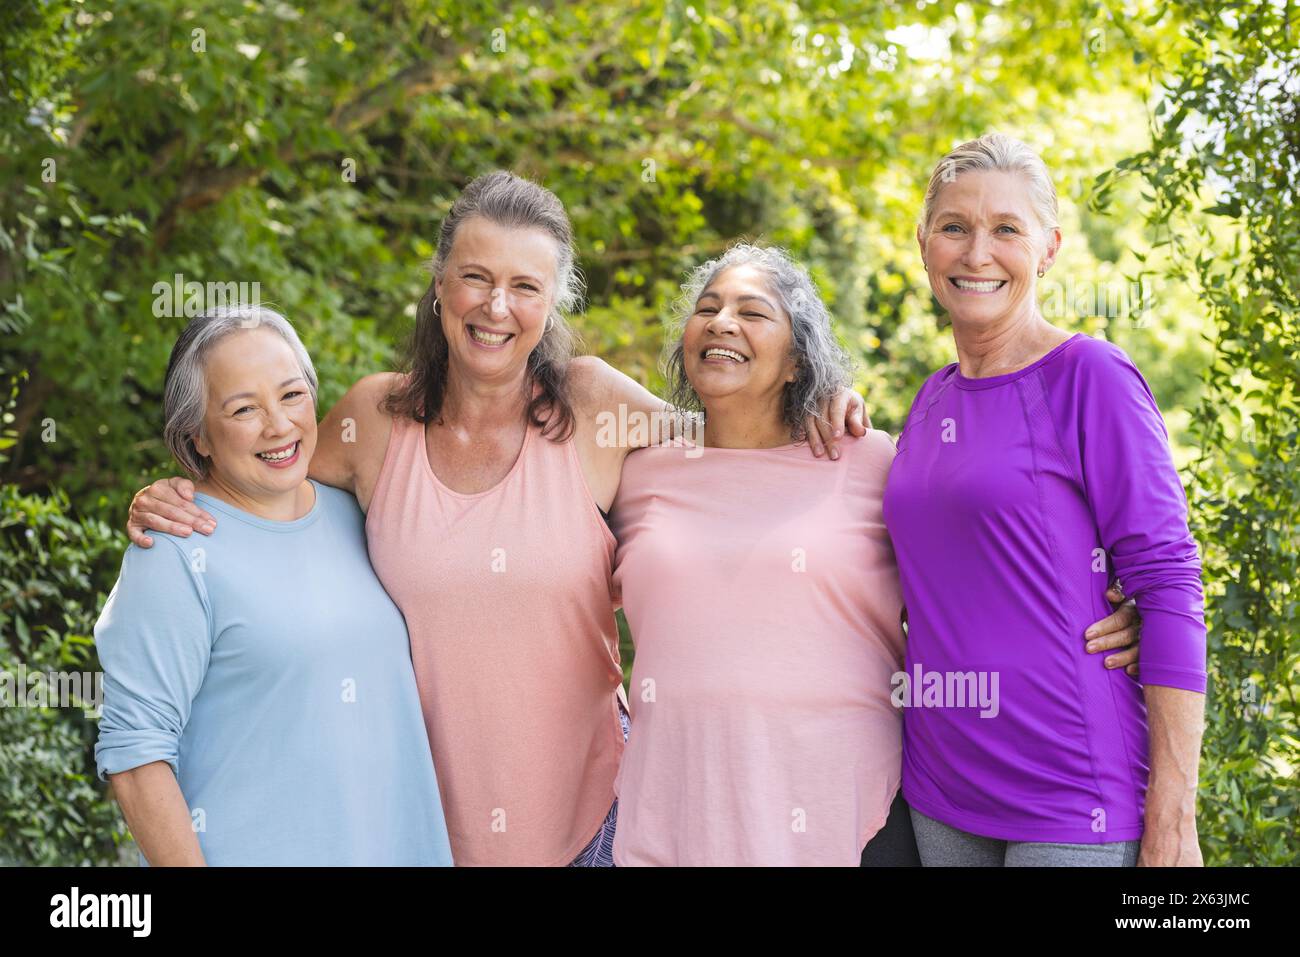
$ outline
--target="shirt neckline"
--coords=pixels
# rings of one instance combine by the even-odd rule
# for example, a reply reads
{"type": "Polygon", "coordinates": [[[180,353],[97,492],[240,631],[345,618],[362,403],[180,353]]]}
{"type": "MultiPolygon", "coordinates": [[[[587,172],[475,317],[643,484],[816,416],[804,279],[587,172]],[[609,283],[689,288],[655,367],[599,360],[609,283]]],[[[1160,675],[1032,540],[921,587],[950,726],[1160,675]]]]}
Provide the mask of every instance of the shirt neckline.
{"type": "Polygon", "coordinates": [[[1085,337],[1085,333],[1075,333],[1068,339],[1060,343],[1043,356],[1023,368],[1007,373],[995,376],[973,378],[964,376],[961,372],[959,362],[953,365],[953,381],[957,387],[966,390],[981,390],[994,388],[1007,384],[1033,372],[1050,361],[1080,339],[1085,337]]]}
{"type": "Polygon", "coordinates": [[[502,489],[521,468],[530,443],[535,426],[529,419],[526,424],[524,437],[514,462],[508,472],[493,486],[480,492],[466,493],[458,491],[445,484],[437,475],[429,461],[426,424],[417,421],[413,424],[418,428],[419,433],[417,449],[426,475],[434,484],[439,491],[463,500],[472,500],[491,495],[502,489]]]}
{"type": "Polygon", "coordinates": [[[739,448],[708,446],[702,445],[696,446],[703,454],[720,453],[746,453],[781,452],[807,448],[807,440],[778,446],[761,448],[739,448]]]}
{"type": "Polygon", "coordinates": [[[249,512],[204,492],[195,492],[195,502],[201,501],[205,508],[219,512],[250,525],[270,531],[285,533],[296,532],[312,524],[318,519],[322,509],[321,484],[309,478],[308,482],[313,486],[314,500],[312,506],[306,514],[294,520],[282,521],[267,519],[249,512]]]}

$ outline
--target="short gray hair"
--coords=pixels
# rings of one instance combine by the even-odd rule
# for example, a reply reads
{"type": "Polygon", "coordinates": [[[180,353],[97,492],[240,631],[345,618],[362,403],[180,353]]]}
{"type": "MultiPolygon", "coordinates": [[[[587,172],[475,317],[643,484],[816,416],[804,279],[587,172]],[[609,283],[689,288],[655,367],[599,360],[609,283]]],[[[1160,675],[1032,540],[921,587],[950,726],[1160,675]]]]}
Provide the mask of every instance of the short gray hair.
{"type": "Polygon", "coordinates": [[[941,159],[932,172],[925,194],[921,224],[922,231],[928,229],[934,214],[937,197],[944,185],[953,181],[963,173],[975,171],[992,171],[1021,173],[1026,179],[1031,205],[1044,229],[1049,231],[1059,228],[1059,212],[1057,191],[1044,161],[1031,147],[1019,140],[1004,134],[992,132],[958,146],[941,159]]]}
{"type": "Polygon", "coordinates": [[[796,441],[805,437],[804,420],[808,415],[820,419],[820,405],[852,382],[853,361],[832,332],[831,318],[810,274],[781,248],[736,243],[721,256],[692,269],[683,283],[669,332],[669,351],[664,362],[670,402],[683,411],[700,412],[704,406],[685,373],[683,333],[701,295],[725,270],[739,266],[752,266],[764,272],[791,324],[793,357],[796,363],[796,379],[785,387],[783,417],[796,441]]]}
{"type": "Polygon", "coordinates": [[[216,344],[235,332],[266,326],[281,336],[293,351],[315,404],[318,391],[318,380],[311,359],[292,326],[281,314],[263,306],[235,306],[211,311],[191,320],[179,336],[172,350],[165,378],[163,399],[164,417],[163,438],[178,463],[194,478],[207,477],[211,459],[199,454],[192,438],[201,433],[207,405],[206,358],[216,344]]]}

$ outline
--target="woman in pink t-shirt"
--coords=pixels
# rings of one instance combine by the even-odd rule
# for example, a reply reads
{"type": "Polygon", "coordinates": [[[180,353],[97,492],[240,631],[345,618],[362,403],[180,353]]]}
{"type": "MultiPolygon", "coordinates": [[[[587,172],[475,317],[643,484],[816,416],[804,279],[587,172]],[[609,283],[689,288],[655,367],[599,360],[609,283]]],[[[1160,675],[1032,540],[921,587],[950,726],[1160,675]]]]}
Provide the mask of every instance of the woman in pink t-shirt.
{"type": "Polygon", "coordinates": [[[843,439],[839,468],[827,470],[808,455],[801,424],[809,410],[849,382],[849,359],[832,334],[829,316],[808,274],[777,249],[739,245],[695,271],[684,287],[684,319],[668,364],[677,408],[704,410],[703,443],[679,441],[629,454],[610,518],[618,541],[614,577],[637,649],[629,691],[633,725],[616,784],[621,809],[613,855],[617,865],[919,865],[901,793],[902,714],[892,699],[904,663],[903,605],[897,570],[880,505],[895,447],[884,431],[843,439]]]}

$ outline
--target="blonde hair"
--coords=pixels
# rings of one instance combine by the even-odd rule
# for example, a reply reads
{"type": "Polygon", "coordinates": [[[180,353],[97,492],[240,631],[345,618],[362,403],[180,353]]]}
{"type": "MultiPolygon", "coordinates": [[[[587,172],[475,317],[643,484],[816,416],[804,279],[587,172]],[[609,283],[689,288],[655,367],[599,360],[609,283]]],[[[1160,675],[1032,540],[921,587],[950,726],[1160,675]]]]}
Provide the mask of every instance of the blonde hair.
{"type": "Polygon", "coordinates": [[[1057,193],[1050,174],[1042,158],[1031,148],[1021,141],[1004,134],[993,132],[959,145],[940,160],[931,174],[925,195],[921,223],[922,232],[927,230],[934,215],[936,199],[943,186],[953,181],[963,173],[975,171],[994,171],[1020,173],[1026,177],[1031,204],[1043,228],[1048,231],[1059,228],[1059,213],[1057,193]]]}

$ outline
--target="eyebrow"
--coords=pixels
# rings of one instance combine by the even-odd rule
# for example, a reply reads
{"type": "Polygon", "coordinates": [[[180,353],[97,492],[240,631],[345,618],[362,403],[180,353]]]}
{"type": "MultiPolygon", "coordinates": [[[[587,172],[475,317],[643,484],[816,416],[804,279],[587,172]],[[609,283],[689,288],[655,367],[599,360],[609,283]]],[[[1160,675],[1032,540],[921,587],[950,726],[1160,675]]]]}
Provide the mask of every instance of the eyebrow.
{"type": "MultiPolygon", "coordinates": [[[[777,311],[776,306],[770,301],[761,295],[753,294],[748,294],[738,297],[738,301],[757,300],[765,304],[773,311],[777,311]]],[[[718,293],[711,291],[706,291],[699,296],[697,300],[697,305],[706,298],[712,298],[720,301],[721,297],[718,293]]]]}
{"type": "MultiPolygon", "coordinates": [[[[458,269],[474,268],[491,274],[491,270],[487,267],[478,263],[471,262],[462,264],[458,269]]],[[[541,279],[531,274],[517,274],[511,278],[517,280],[522,279],[526,279],[539,285],[543,284],[541,279]]]]}
{"type": "MultiPolygon", "coordinates": [[[[249,392],[242,392],[230,396],[221,403],[223,407],[236,399],[249,397],[256,398],[255,393],[249,392]]],[[[295,376],[282,382],[276,389],[281,389],[288,385],[297,381],[304,381],[302,376],[295,376]]]]}
{"type": "MultiPolygon", "coordinates": [[[[1025,220],[1017,214],[1010,212],[999,212],[993,214],[990,218],[998,220],[1009,220],[1023,225],[1025,220]]],[[[963,220],[967,218],[962,214],[952,210],[942,210],[934,216],[935,220],[948,218],[963,220]]]]}

